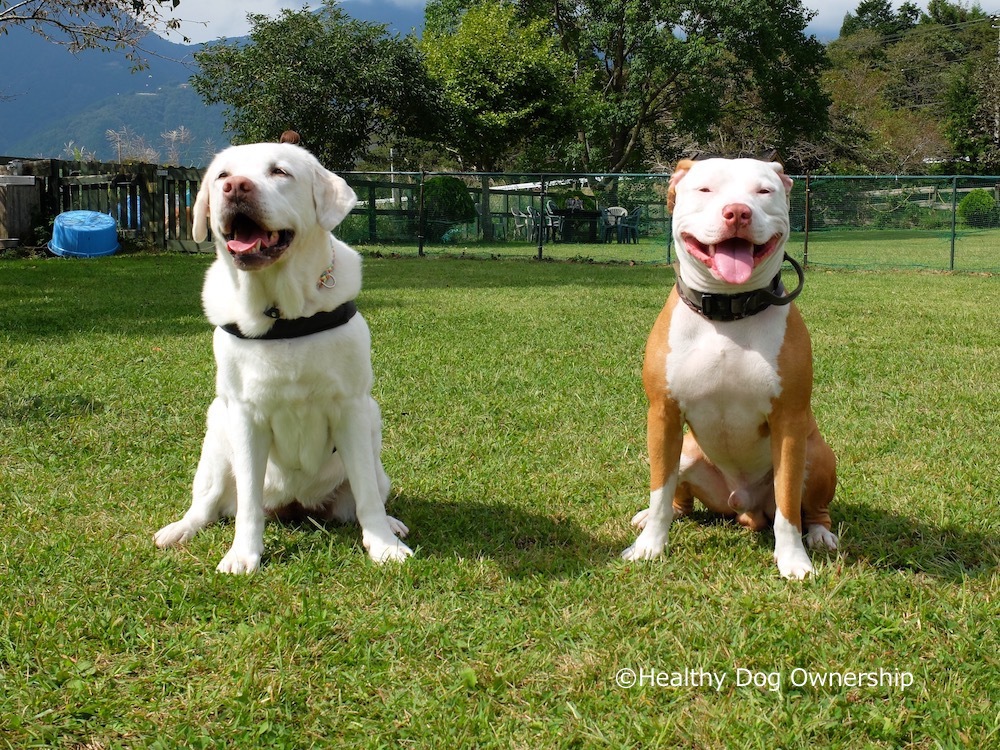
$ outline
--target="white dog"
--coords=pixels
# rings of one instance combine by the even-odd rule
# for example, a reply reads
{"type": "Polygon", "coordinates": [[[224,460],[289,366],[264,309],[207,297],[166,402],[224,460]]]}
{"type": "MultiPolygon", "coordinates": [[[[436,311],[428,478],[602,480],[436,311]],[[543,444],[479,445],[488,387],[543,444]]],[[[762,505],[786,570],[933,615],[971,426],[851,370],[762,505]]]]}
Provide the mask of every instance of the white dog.
{"type": "Polygon", "coordinates": [[[221,573],[254,572],[262,558],[265,515],[297,503],[303,510],[344,521],[359,520],[364,547],[375,562],[404,559],[413,553],[399,538],[409,533],[403,524],[385,513],[389,482],[381,463],[381,416],[371,394],[370,332],[353,303],[361,288],[361,256],[329,233],[349,214],[357,198],[345,181],[323,168],[311,154],[296,145],[265,143],[232,147],[221,152],[209,166],[194,206],[193,236],[199,241],[206,239],[210,223],[218,257],[207,273],[203,291],[204,310],[215,327],[214,348],[217,370],[217,395],[208,412],[207,431],[194,481],[193,502],[183,518],[162,528],[154,537],[158,548],[182,543],[222,515],[235,516],[234,542],[217,567],[221,573]]]}

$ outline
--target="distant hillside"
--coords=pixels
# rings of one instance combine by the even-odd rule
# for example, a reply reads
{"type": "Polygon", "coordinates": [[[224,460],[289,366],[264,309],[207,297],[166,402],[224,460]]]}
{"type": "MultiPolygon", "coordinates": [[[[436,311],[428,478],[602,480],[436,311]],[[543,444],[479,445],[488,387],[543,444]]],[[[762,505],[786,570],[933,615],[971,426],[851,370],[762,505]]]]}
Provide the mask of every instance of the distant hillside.
{"type": "MultiPolygon", "coordinates": [[[[193,54],[201,45],[179,45],[151,35],[146,40],[149,69],[132,74],[128,61],[120,54],[89,51],[75,55],[19,27],[12,27],[0,42],[0,70],[14,71],[18,74],[0,78],[0,155],[35,158],[65,158],[68,144],[94,152],[99,160],[114,160],[117,154],[105,135],[108,130],[127,128],[160,153],[161,162],[167,159],[167,147],[160,134],[183,126],[192,132],[192,140],[181,149],[181,164],[201,167],[215,150],[229,143],[230,136],[225,132],[221,106],[207,106],[187,83],[193,72],[193,54]]],[[[362,20],[386,24],[392,32],[406,35],[423,24],[423,9],[409,10],[386,4],[350,0],[343,5],[345,11],[362,20]]]]}

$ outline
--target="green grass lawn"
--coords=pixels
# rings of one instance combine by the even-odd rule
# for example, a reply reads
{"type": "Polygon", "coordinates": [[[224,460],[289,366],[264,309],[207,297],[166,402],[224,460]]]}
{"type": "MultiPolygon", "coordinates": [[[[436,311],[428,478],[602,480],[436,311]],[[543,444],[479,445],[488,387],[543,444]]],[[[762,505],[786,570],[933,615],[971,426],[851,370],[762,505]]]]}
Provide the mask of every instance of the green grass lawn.
{"type": "Polygon", "coordinates": [[[996,277],[812,270],[799,303],[812,331],[816,371],[814,405],[821,428],[840,458],[840,486],[831,512],[842,542],[840,554],[813,554],[818,575],[802,583],[781,580],[771,559],[772,534],[750,532],[700,512],[673,525],[669,555],[648,564],[623,563],[618,556],[634,537],[627,521],[648,497],[640,368],[645,337],[673,281],[668,267],[369,257],[360,308],[372,326],[377,393],[384,415],[384,461],[394,484],[390,510],[410,526],[415,557],[402,566],[375,567],[363,552],[357,528],[268,525],[264,568],[252,577],[225,577],[213,571],[232,539],[232,525],[211,526],[182,550],[157,551],[151,533],[185,511],[213,385],[211,334],[198,306],[206,256],[154,255],[87,260],[0,261],[0,748],[602,747],[987,748],[1000,744],[1000,519],[997,490],[1000,407],[996,277]],[[621,669],[632,669],[645,683],[624,689],[615,680],[621,669]],[[874,674],[881,684],[848,685],[857,672],[874,674]],[[726,676],[719,691],[691,670],[726,676]]]}

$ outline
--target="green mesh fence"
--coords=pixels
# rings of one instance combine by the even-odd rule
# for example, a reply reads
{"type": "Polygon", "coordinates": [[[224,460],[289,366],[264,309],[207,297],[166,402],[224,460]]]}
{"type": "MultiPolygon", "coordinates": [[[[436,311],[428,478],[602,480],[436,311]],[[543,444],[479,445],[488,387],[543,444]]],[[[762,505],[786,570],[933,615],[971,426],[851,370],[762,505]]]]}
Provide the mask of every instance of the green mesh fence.
{"type": "MultiPolygon", "coordinates": [[[[343,175],[358,194],[359,204],[336,233],[362,251],[390,255],[416,254],[485,257],[526,257],[626,263],[665,263],[673,260],[670,217],[665,208],[669,174],[449,174],[465,185],[475,210],[474,219],[450,217],[448,208],[425,203],[421,186],[436,173],[350,173],[343,175]]],[[[925,269],[1000,273],[1000,177],[943,177],[927,176],[871,177],[795,176],[791,200],[792,233],[787,250],[811,266],[868,269],[925,269]]]]}

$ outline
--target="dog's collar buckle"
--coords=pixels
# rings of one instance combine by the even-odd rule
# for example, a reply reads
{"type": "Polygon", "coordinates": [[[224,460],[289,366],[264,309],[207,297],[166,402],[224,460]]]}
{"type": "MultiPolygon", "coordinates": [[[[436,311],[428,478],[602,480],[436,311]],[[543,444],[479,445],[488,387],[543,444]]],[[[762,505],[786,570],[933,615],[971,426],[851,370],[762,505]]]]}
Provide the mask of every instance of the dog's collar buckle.
{"type": "Polygon", "coordinates": [[[704,317],[714,321],[726,322],[738,320],[755,315],[773,305],[787,305],[799,295],[804,285],[804,273],[802,267],[790,256],[786,253],[783,260],[790,262],[798,277],[798,286],[791,292],[785,293],[779,272],[765,288],[731,295],[700,292],[687,286],[678,275],[676,285],[680,297],[690,308],[704,317]]]}

